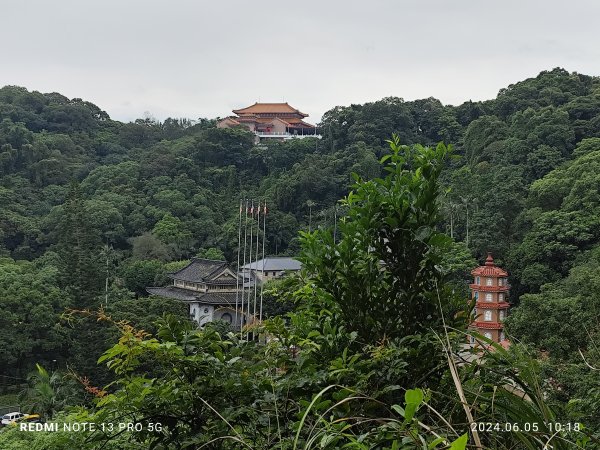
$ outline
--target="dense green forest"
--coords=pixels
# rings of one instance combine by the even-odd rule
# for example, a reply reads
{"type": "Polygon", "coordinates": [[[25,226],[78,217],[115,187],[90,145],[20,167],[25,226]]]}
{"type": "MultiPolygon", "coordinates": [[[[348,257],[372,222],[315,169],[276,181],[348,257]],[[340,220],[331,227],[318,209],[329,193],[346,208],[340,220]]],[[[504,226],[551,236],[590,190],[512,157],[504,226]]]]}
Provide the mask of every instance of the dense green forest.
{"type": "Polygon", "coordinates": [[[461,435],[484,448],[542,448],[555,429],[468,433],[472,415],[480,422],[583,423],[586,431],[557,433],[551,448],[600,448],[600,153],[600,78],[554,69],[500,90],[496,99],[450,107],[433,98],[413,101],[392,97],[361,105],[338,106],[325,113],[319,126],[323,137],[255,145],[252,134],[240,129],[217,129],[213,119],[118,122],[91,102],[9,86],[0,89],[0,330],[1,387],[6,392],[22,391],[21,401],[47,416],[73,421],[118,422],[118,416],[145,423],[145,429],[108,438],[106,433],[26,434],[0,431],[0,448],[106,448],[382,448],[464,448],[461,435]],[[285,317],[273,314],[260,333],[278,338],[267,344],[247,343],[217,325],[198,331],[187,322],[184,305],[147,296],[144,287],[168,282],[166,275],[197,255],[236,260],[238,207],[240,198],[264,198],[269,206],[265,237],[268,254],[297,255],[305,262],[301,277],[272,286],[270,300],[294,306],[285,317]],[[470,311],[466,294],[469,272],[489,250],[510,275],[512,311],[505,324],[512,348],[489,351],[481,365],[454,365],[445,353],[464,341],[470,311]],[[530,398],[525,401],[505,386],[516,386],[530,398]],[[151,421],[164,424],[160,433],[146,429],[151,421]]]}

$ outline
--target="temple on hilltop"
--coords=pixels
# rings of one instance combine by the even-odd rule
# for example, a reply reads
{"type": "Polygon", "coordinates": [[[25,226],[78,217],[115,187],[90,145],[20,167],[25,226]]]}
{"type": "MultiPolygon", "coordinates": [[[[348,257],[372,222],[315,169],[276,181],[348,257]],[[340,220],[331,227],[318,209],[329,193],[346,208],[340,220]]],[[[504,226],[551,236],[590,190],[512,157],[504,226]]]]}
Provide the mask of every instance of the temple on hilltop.
{"type": "Polygon", "coordinates": [[[208,322],[216,320],[222,320],[237,328],[252,321],[252,316],[243,313],[239,307],[241,290],[245,280],[238,276],[228,265],[225,261],[221,261],[193,258],[187,266],[180,270],[168,275],[173,281],[172,285],[165,287],[147,287],[146,290],[149,294],[178,300],[188,304],[190,318],[195,321],[201,326],[208,322]],[[240,310],[236,312],[236,304],[240,310]]]}
{"type": "Polygon", "coordinates": [[[218,122],[217,128],[229,128],[241,126],[246,127],[255,134],[257,142],[261,140],[274,139],[281,140],[308,137],[319,137],[317,127],[304,121],[308,115],[291,106],[287,103],[258,103],[242,109],[233,110],[234,116],[227,117],[218,122]]]}
{"type": "MultiPolygon", "coordinates": [[[[472,294],[472,298],[475,302],[474,319],[470,326],[471,329],[488,338],[495,342],[500,343],[504,346],[508,345],[503,329],[503,322],[507,315],[509,307],[508,298],[510,286],[507,281],[508,273],[504,270],[494,264],[494,259],[489,252],[484,266],[476,267],[471,273],[474,277],[474,282],[470,286],[472,294]]],[[[471,344],[475,343],[475,339],[471,337],[471,344]]]]}

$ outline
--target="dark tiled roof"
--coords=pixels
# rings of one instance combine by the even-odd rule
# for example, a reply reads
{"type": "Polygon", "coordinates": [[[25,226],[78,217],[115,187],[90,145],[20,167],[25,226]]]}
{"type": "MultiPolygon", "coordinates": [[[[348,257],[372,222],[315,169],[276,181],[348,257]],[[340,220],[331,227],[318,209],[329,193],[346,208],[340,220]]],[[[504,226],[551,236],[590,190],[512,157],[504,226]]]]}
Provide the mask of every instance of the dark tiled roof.
{"type": "Polygon", "coordinates": [[[218,305],[235,305],[236,301],[236,294],[238,297],[238,301],[241,301],[241,291],[239,294],[233,293],[217,293],[212,292],[197,296],[197,301],[200,303],[218,305]]]}
{"type": "Polygon", "coordinates": [[[152,295],[155,295],[187,302],[198,302],[202,304],[219,305],[236,305],[236,294],[239,302],[241,300],[241,291],[239,294],[233,293],[222,293],[214,292],[204,293],[198,292],[198,293],[185,289],[179,288],[172,286],[166,287],[149,287],[145,290],[152,295]]]}
{"type": "Polygon", "coordinates": [[[170,278],[192,282],[204,282],[211,278],[209,277],[218,271],[224,269],[228,264],[224,261],[220,261],[196,258],[193,258],[189,265],[178,271],[170,274],[170,278]]]}
{"type": "Polygon", "coordinates": [[[166,287],[147,287],[146,290],[149,294],[169,298],[185,301],[193,301],[196,299],[196,295],[188,290],[179,288],[172,286],[166,287]]]}
{"type": "Polygon", "coordinates": [[[266,257],[266,258],[247,264],[242,267],[245,269],[249,269],[261,271],[273,271],[296,270],[301,270],[301,263],[297,260],[293,258],[289,257],[266,257]]]}

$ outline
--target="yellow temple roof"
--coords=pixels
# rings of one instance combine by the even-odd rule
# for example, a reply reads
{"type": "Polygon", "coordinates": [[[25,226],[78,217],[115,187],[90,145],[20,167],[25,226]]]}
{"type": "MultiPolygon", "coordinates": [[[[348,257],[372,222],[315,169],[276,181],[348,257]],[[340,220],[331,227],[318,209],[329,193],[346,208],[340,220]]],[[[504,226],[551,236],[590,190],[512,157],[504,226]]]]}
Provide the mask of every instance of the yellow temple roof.
{"type": "Polygon", "coordinates": [[[255,104],[245,108],[233,110],[234,113],[239,115],[254,114],[285,114],[294,113],[299,115],[302,117],[307,117],[308,115],[299,111],[298,109],[294,108],[286,102],[284,103],[255,103],[255,104]]]}

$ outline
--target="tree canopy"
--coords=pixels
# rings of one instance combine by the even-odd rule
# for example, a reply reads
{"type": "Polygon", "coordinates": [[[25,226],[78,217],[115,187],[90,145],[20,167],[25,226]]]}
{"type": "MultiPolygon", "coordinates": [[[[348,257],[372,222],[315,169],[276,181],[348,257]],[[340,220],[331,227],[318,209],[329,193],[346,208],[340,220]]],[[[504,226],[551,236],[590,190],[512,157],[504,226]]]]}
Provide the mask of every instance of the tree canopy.
{"type": "MultiPolygon", "coordinates": [[[[518,383],[536,405],[518,404],[542,422],[561,416],[599,427],[597,268],[600,243],[600,78],[556,68],[501,89],[495,99],[452,106],[433,98],[406,101],[397,97],[329,109],[319,125],[322,137],[254,144],[254,135],[242,129],[219,129],[215,120],[171,118],[160,122],[149,117],[128,123],[115,122],[101,108],[84,100],[12,86],[0,87],[0,326],[13,337],[0,341],[0,364],[4,375],[22,381],[34,370],[28,395],[57,392],[64,387],[51,372],[67,372],[88,389],[76,402],[110,412],[125,407],[137,415],[150,394],[149,414],[179,402],[198,416],[192,420],[179,410],[170,411],[187,425],[170,427],[163,439],[191,438],[190,445],[207,444],[190,429],[217,437],[230,433],[263,448],[286,441],[271,434],[276,429],[291,442],[310,441],[306,426],[318,428],[322,447],[359,439],[345,419],[350,410],[336,409],[330,421],[319,421],[357,392],[371,399],[356,409],[365,417],[394,419],[368,436],[373,445],[392,445],[394,431],[409,439],[423,432],[409,412],[425,404],[442,409],[452,423],[467,423],[460,406],[441,395],[454,385],[439,340],[445,325],[461,330],[468,315],[466,297],[470,270],[489,250],[510,275],[512,312],[505,325],[516,350],[497,350],[488,366],[461,371],[470,403],[479,402],[481,417],[491,418],[501,407],[503,420],[510,420],[515,399],[490,388],[518,383]],[[196,256],[236,261],[239,198],[261,198],[269,207],[265,242],[266,254],[302,256],[306,269],[301,281],[274,287],[268,325],[262,331],[278,339],[260,348],[216,328],[200,331],[190,328],[184,305],[148,296],[145,286],[167,284],[168,275],[196,256]],[[207,398],[225,419],[250,424],[239,429],[217,420],[211,407],[182,397],[207,398]],[[91,399],[117,378],[119,386],[99,406],[91,399]],[[102,353],[111,367],[96,364],[102,353]],[[386,141],[395,133],[391,155],[386,141]]],[[[443,435],[447,447],[460,436],[443,427],[432,427],[443,435]]],[[[78,447],[72,437],[56,434],[66,448],[78,447]]],[[[130,445],[146,442],[140,435],[125,440],[130,445]]],[[[39,397],[40,405],[65,400],[39,397]]],[[[495,433],[485,445],[496,445],[501,438],[495,433]]],[[[425,441],[433,445],[434,435],[425,433],[425,441]]]]}

